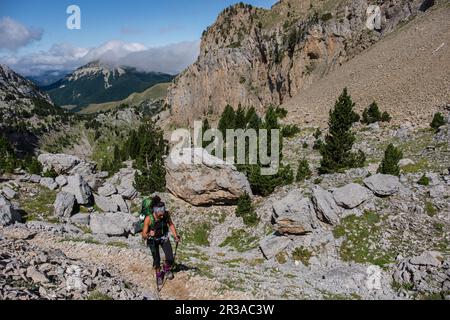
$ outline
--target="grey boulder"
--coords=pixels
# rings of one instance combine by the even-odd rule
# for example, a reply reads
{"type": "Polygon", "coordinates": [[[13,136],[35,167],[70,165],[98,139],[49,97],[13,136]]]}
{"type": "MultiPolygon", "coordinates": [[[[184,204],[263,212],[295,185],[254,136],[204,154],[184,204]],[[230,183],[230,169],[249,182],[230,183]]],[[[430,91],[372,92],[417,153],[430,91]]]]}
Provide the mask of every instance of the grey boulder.
{"type": "Polygon", "coordinates": [[[59,217],[70,218],[74,210],[76,204],[76,200],[74,195],[70,193],[64,192],[60,192],[59,194],[58,192],[56,199],[54,203],[54,214],[59,217]]]}
{"type": "Polygon", "coordinates": [[[261,240],[260,244],[260,248],[263,254],[266,259],[270,259],[272,258],[282,251],[289,245],[291,241],[289,238],[282,236],[270,235],[261,240]]]}
{"type": "Polygon", "coordinates": [[[15,222],[20,222],[21,218],[20,214],[16,211],[12,204],[4,197],[0,194],[0,226],[6,226],[14,223],[15,222]]]}
{"type": "Polygon", "coordinates": [[[290,192],[287,196],[273,203],[273,213],[272,217],[275,222],[275,228],[279,233],[284,234],[302,235],[312,231],[316,226],[316,221],[314,217],[314,208],[310,199],[303,196],[299,190],[295,189],[290,192]]]}
{"type": "Polygon", "coordinates": [[[72,155],[62,154],[42,154],[38,156],[38,160],[42,165],[44,171],[53,170],[59,174],[67,173],[74,167],[82,161],[77,157],[72,155]]]}
{"type": "Polygon", "coordinates": [[[137,221],[137,218],[129,214],[121,213],[112,213],[108,213],[100,214],[92,214],[90,218],[90,227],[93,233],[98,234],[102,234],[110,236],[125,236],[129,234],[134,232],[134,225],[137,221]]]}
{"type": "Polygon", "coordinates": [[[390,175],[380,174],[376,174],[363,180],[365,186],[371,190],[375,195],[380,196],[390,196],[395,194],[401,189],[401,184],[398,177],[390,175]]]}
{"type": "Polygon", "coordinates": [[[74,195],[76,199],[78,204],[88,204],[92,195],[92,192],[90,187],[89,186],[79,174],[76,175],[67,177],[68,183],[68,184],[62,188],[62,191],[73,194],[74,195]]]}
{"type": "Polygon", "coordinates": [[[335,201],[331,193],[330,193],[319,186],[315,186],[313,189],[312,199],[316,213],[318,219],[324,222],[329,224],[334,225],[338,224],[340,219],[341,210],[335,201]]]}
{"type": "Polygon", "coordinates": [[[352,209],[358,206],[370,198],[371,195],[367,188],[355,183],[352,183],[339,188],[333,191],[333,196],[335,200],[338,205],[347,209],[352,209]]]}
{"type": "Polygon", "coordinates": [[[45,177],[41,179],[39,183],[43,186],[51,190],[56,190],[58,187],[58,185],[53,178],[47,177],[45,177]]]}

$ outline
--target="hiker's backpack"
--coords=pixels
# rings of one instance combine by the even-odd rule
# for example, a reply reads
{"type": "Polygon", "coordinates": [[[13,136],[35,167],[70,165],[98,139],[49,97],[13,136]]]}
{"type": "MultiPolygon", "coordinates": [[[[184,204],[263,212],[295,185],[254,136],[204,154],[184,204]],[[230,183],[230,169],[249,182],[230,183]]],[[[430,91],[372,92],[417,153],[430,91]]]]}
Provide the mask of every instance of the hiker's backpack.
{"type": "MultiPolygon", "coordinates": [[[[139,226],[140,230],[142,230],[144,226],[144,222],[146,217],[148,216],[152,216],[150,217],[153,218],[152,211],[152,204],[153,206],[152,200],[148,199],[144,199],[142,203],[141,212],[140,211],[139,222],[139,226]]],[[[152,219],[152,223],[153,225],[153,220],[155,219],[152,219]]]]}
{"type": "MultiPolygon", "coordinates": [[[[139,225],[140,231],[142,231],[144,227],[144,222],[147,216],[149,216],[151,221],[150,229],[154,230],[155,228],[155,219],[153,215],[153,204],[152,200],[148,199],[144,199],[143,204],[142,202],[141,212],[139,218],[139,225]]],[[[168,232],[167,224],[168,224],[169,217],[167,211],[166,212],[164,218],[163,229],[160,231],[164,234],[168,232]]]]}

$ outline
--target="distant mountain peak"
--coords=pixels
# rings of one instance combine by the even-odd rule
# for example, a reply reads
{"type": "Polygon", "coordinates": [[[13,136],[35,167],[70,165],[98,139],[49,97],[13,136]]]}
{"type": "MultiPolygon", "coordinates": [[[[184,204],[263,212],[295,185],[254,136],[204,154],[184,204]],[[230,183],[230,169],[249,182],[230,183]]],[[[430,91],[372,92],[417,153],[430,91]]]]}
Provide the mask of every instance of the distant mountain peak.
{"type": "Polygon", "coordinates": [[[0,63],[0,95],[4,96],[9,95],[13,95],[17,98],[25,97],[26,98],[35,98],[42,99],[52,104],[52,102],[49,96],[45,93],[39,90],[39,88],[31,81],[25,78],[14,71],[8,66],[0,63]]]}

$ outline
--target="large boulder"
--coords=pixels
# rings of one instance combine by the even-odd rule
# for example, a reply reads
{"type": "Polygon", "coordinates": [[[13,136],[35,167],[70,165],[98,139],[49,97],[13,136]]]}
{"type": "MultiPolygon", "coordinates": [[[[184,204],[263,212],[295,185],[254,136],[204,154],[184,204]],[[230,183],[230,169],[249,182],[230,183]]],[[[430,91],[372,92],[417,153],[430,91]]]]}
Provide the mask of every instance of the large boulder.
{"type": "Polygon", "coordinates": [[[118,204],[112,201],[112,200],[113,199],[102,196],[94,194],[94,201],[98,208],[100,209],[104,212],[117,212],[118,210],[118,204]]]}
{"type": "Polygon", "coordinates": [[[101,186],[103,182],[103,177],[102,179],[101,173],[96,173],[96,163],[82,161],[74,167],[67,173],[70,175],[77,175],[77,174],[81,176],[91,188],[95,190],[101,186]]]}
{"type": "Polygon", "coordinates": [[[116,204],[118,207],[119,208],[118,211],[126,213],[130,213],[128,212],[130,211],[128,206],[124,199],[123,199],[121,195],[119,195],[115,194],[117,195],[112,195],[110,198],[112,203],[116,204]]]}
{"type": "Polygon", "coordinates": [[[333,225],[335,225],[339,223],[341,211],[340,207],[337,205],[331,193],[330,193],[319,186],[315,186],[313,189],[312,199],[314,206],[316,212],[317,218],[326,223],[333,225]]]}
{"type": "Polygon", "coordinates": [[[90,218],[90,227],[91,231],[95,234],[102,234],[110,236],[125,236],[129,234],[134,232],[134,225],[138,219],[133,216],[129,214],[121,213],[110,213],[98,214],[92,214],[90,218]]]}
{"type": "Polygon", "coordinates": [[[289,245],[291,241],[288,237],[273,235],[269,235],[261,240],[260,244],[260,248],[263,254],[266,259],[270,259],[272,258],[282,251],[289,245]]]}
{"type": "Polygon", "coordinates": [[[347,209],[351,209],[358,206],[370,198],[371,195],[367,188],[364,187],[359,184],[354,183],[350,183],[333,191],[333,196],[335,200],[338,205],[347,209]]]}
{"type": "Polygon", "coordinates": [[[76,205],[76,200],[74,195],[70,193],[64,192],[60,192],[59,194],[58,192],[56,199],[54,203],[54,212],[56,216],[66,218],[70,218],[74,211],[74,209],[76,205]]]}
{"type": "Polygon", "coordinates": [[[302,235],[312,231],[316,226],[315,213],[313,205],[310,199],[303,196],[299,190],[295,189],[290,192],[287,196],[273,203],[273,214],[272,216],[275,223],[275,228],[279,233],[284,234],[302,235]]]}
{"type": "Polygon", "coordinates": [[[98,193],[100,196],[107,197],[117,193],[117,189],[110,183],[105,183],[104,185],[99,188],[98,189],[98,193]]]}
{"type": "Polygon", "coordinates": [[[67,173],[78,164],[82,161],[77,157],[72,155],[62,154],[42,154],[38,156],[38,160],[42,165],[44,171],[53,170],[59,174],[63,174],[67,173]]]}
{"type": "Polygon", "coordinates": [[[15,222],[20,222],[21,218],[20,214],[16,211],[12,205],[6,198],[1,195],[0,196],[0,226],[6,226],[14,223],[15,222]]]}
{"type": "Polygon", "coordinates": [[[72,216],[71,215],[70,221],[73,223],[80,225],[89,225],[90,223],[90,217],[91,215],[87,213],[79,213],[72,216]]]}
{"type": "Polygon", "coordinates": [[[80,204],[84,205],[89,203],[91,198],[92,194],[91,188],[89,186],[79,174],[73,176],[69,176],[67,179],[68,184],[62,188],[62,191],[73,194],[74,195],[76,199],[78,204],[80,204]]]}
{"type": "Polygon", "coordinates": [[[380,196],[389,196],[393,195],[399,191],[401,187],[401,184],[399,178],[395,176],[382,174],[375,174],[363,180],[365,186],[371,190],[375,195],[380,196]]]}
{"type": "Polygon", "coordinates": [[[194,205],[211,205],[235,203],[241,195],[245,193],[252,194],[249,183],[245,175],[237,170],[234,166],[226,163],[224,161],[209,154],[203,148],[184,148],[180,154],[171,153],[166,162],[166,179],[167,189],[176,196],[194,205]]]}
{"type": "Polygon", "coordinates": [[[131,163],[124,162],[128,165],[126,166],[128,167],[122,168],[109,179],[108,178],[107,183],[111,184],[117,189],[117,193],[121,195],[126,199],[134,199],[138,194],[137,190],[134,187],[136,169],[133,169],[131,163]]]}
{"type": "Polygon", "coordinates": [[[7,186],[4,186],[0,193],[4,195],[7,199],[11,200],[15,198],[17,196],[17,192],[11,188],[7,186]]]}

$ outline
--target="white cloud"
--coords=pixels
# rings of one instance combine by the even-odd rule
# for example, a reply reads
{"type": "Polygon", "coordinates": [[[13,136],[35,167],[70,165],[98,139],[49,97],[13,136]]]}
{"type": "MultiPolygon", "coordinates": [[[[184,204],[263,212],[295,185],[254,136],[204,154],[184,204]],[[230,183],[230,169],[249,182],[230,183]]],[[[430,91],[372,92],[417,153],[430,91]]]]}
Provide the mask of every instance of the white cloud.
{"type": "Polygon", "coordinates": [[[148,48],[141,44],[137,43],[130,43],[114,40],[93,48],[80,48],[67,44],[60,44],[54,45],[47,51],[42,51],[21,56],[11,55],[13,56],[0,57],[0,61],[10,66],[22,75],[29,76],[39,76],[45,72],[52,71],[72,70],[89,62],[96,60],[100,60],[111,65],[120,65],[134,67],[141,71],[153,71],[174,74],[179,73],[191,64],[197,59],[199,53],[200,41],[182,42],[160,47],[148,48]]]}
{"type": "Polygon", "coordinates": [[[9,17],[3,17],[0,21],[0,50],[3,49],[14,51],[29,44],[30,42],[41,40],[43,32],[41,29],[29,28],[18,22],[9,17]]]}

